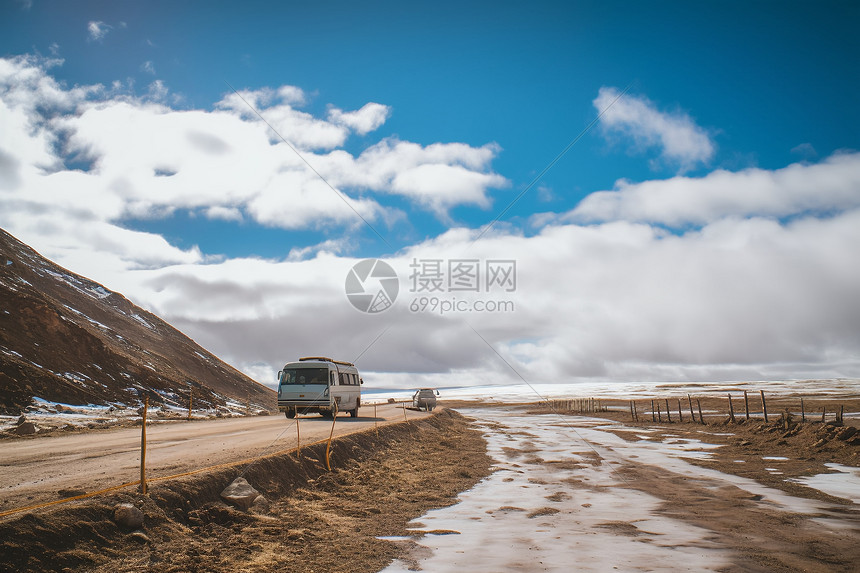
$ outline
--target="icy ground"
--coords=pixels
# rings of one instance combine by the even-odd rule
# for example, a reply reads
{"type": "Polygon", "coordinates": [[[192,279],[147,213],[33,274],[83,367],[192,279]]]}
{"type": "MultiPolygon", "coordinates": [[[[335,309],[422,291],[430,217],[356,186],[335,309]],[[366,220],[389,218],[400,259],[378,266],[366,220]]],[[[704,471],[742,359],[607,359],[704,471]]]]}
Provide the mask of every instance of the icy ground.
{"type": "MultiPolygon", "coordinates": [[[[131,423],[140,419],[140,404],[131,405],[120,403],[108,405],[73,405],[50,401],[34,396],[31,405],[25,409],[24,416],[27,421],[35,423],[40,434],[58,429],[80,429],[131,423]]],[[[246,405],[226,398],[224,407],[205,409],[195,408],[192,412],[192,419],[240,416],[256,414],[258,407],[254,403],[250,412],[246,405]]],[[[148,423],[161,423],[172,422],[187,419],[188,409],[173,403],[162,405],[150,405],[148,413],[148,423]]],[[[13,430],[16,426],[19,416],[0,415],[0,432],[13,430]]],[[[158,392],[164,394],[173,394],[164,392],[158,392]]]]}
{"type": "MultiPolygon", "coordinates": [[[[471,490],[463,493],[457,505],[429,512],[414,522],[415,539],[393,540],[413,546],[412,554],[421,570],[438,572],[561,571],[718,571],[729,565],[729,551],[714,542],[710,531],[658,514],[660,499],[629,487],[612,468],[624,462],[654,465],[682,475],[720,479],[761,497],[759,502],[772,509],[811,514],[827,514],[822,502],[792,497],[751,480],[688,464],[684,458],[708,456],[714,445],[673,437],[661,442],[648,440],[647,430],[636,429],[643,441],[627,442],[607,430],[624,428],[609,421],[592,418],[524,415],[520,410],[468,410],[462,412],[479,420],[498,470],[471,490]]],[[[384,573],[400,573],[414,569],[414,564],[396,560],[384,573]]],[[[827,519],[815,519],[820,527],[839,527],[827,519]]],[[[853,492],[860,490],[860,477],[849,473],[853,478],[853,492]]]]}
{"type": "MultiPolygon", "coordinates": [[[[582,382],[572,383],[491,385],[466,387],[440,388],[441,395],[440,399],[473,400],[502,403],[523,402],[533,402],[545,399],[583,398],[588,397],[636,399],[652,398],[655,394],[666,393],[724,396],[728,392],[741,392],[745,390],[755,393],[762,389],[773,396],[801,393],[817,396],[829,396],[856,395],[860,389],[860,379],[831,379],[826,380],[721,382],[675,383],[614,381],[610,382],[582,382]]],[[[370,396],[383,401],[388,398],[402,399],[410,397],[413,390],[371,390],[370,396]]],[[[370,380],[373,375],[369,374],[365,377],[370,380]]]]}

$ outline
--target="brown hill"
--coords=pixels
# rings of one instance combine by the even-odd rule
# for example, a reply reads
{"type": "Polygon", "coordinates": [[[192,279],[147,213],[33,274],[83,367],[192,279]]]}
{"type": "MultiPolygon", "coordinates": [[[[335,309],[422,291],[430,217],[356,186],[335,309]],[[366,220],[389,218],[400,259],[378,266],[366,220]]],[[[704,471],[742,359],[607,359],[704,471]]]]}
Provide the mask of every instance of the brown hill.
{"type": "Polygon", "coordinates": [[[187,406],[189,383],[193,389],[195,407],[218,407],[231,400],[265,409],[273,409],[275,393],[226,364],[164,321],[97,283],[67,270],[44,258],[0,228],[0,412],[15,414],[31,403],[33,397],[70,404],[140,404],[141,396],[148,395],[150,403],[187,406]]]}

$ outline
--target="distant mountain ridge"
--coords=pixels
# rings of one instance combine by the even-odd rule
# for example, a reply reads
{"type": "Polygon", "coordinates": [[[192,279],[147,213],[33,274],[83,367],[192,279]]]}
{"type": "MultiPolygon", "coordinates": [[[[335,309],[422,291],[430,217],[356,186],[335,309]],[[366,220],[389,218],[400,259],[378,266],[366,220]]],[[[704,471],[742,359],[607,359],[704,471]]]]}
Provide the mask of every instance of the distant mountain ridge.
{"type": "Polygon", "coordinates": [[[151,404],[187,405],[189,383],[193,389],[195,408],[223,406],[229,400],[266,409],[274,409],[275,394],[210,353],[159,317],[136,306],[120,294],[109,290],[97,283],[60,267],[0,228],[0,412],[15,414],[31,403],[33,397],[70,404],[138,404],[141,395],[147,395],[151,404]]]}

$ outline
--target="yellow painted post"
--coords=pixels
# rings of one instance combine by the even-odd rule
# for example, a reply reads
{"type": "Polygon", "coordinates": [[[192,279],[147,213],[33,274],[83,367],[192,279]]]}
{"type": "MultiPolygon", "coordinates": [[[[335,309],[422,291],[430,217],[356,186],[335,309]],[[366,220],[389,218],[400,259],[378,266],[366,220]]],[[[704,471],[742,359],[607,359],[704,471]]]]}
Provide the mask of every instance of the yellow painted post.
{"type": "Polygon", "coordinates": [[[326,465],[328,470],[331,471],[330,456],[332,439],[336,421],[337,415],[337,409],[336,406],[333,412],[333,417],[331,430],[329,439],[327,444],[326,451],[326,465]]]}
{"type": "Polygon", "coordinates": [[[141,447],[140,466],[140,482],[139,489],[142,494],[147,494],[147,488],[145,470],[146,442],[146,424],[148,405],[148,395],[146,398],[145,396],[142,418],[141,447]]]}
{"type": "Polygon", "coordinates": [[[300,433],[300,427],[298,413],[297,411],[295,419],[296,420],[297,436],[297,455],[299,458],[301,454],[300,433]]]}
{"type": "Polygon", "coordinates": [[[402,405],[404,416],[404,421],[408,423],[407,413],[406,411],[405,402],[403,402],[402,405]]]}

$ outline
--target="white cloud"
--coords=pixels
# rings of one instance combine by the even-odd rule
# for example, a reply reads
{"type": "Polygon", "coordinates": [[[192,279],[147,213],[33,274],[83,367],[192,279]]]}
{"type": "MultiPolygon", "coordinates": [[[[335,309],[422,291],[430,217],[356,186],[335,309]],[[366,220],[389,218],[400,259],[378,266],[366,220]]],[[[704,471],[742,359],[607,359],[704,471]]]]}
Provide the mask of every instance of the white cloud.
{"type": "Polygon", "coordinates": [[[276,92],[279,98],[285,103],[294,107],[301,107],[307,103],[307,97],[304,90],[296,86],[285,85],[278,88],[276,92]]]}
{"type": "Polygon", "coordinates": [[[345,127],[315,118],[311,114],[297,110],[292,106],[305,104],[305,96],[301,90],[292,86],[284,86],[279,89],[244,90],[227,94],[215,107],[234,114],[244,120],[262,124],[261,116],[278,133],[268,133],[272,143],[278,142],[282,136],[290,145],[304,150],[317,149],[329,150],[343,145],[349,132],[345,127]]]}
{"type": "Polygon", "coordinates": [[[148,86],[148,94],[149,98],[155,101],[161,102],[166,100],[169,91],[164,84],[162,80],[156,80],[148,86]]]}
{"type": "Polygon", "coordinates": [[[676,227],[688,225],[702,225],[721,218],[754,216],[783,217],[809,212],[826,213],[860,207],[860,153],[846,153],[835,155],[818,164],[794,164],[778,170],[768,170],[753,168],[737,172],[718,170],[700,178],[677,177],[667,180],[653,180],[640,183],[618,182],[615,190],[596,192],[586,197],[568,216],[569,220],[583,222],[622,220],[655,223],[676,227]]]}
{"type": "MultiPolygon", "coordinates": [[[[216,110],[176,110],[165,104],[106,91],[99,86],[67,88],[50,77],[48,60],[0,58],[0,159],[5,173],[0,185],[0,225],[57,262],[103,283],[160,314],[217,354],[267,382],[272,370],[298,355],[323,354],[352,359],[367,349],[360,362],[368,384],[433,385],[516,383],[518,379],[467,325],[464,318],[530,382],[781,377],[860,376],[860,273],[855,246],[860,243],[860,154],[839,154],[822,161],[775,170],[716,171],[704,177],[617,184],[616,190],[592,194],[570,213],[535,216],[537,227],[528,237],[513,229],[495,230],[470,247],[477,230],[457,228],[404,249],[389,259],[401,277],[401,295],[394,308],[378,316],[359,313],[346,299],[343,283],[352,264],[350,226],[364,224],[304,163],[229,95],[216,110]],[[345,232],[312,247],[295,247],[284,259],[235,258],[213,259],[196,248],[178,248],[159,235],[128,230],[120,225],[127,216],[156,216],[182,209],[204,217],[298,229],[328,226],[345,232]],[[412,259],[517,259],[519,288],[511,295],[481,293],[481,298],[510,298],[517,305],[514,313],[435,314],[410,312],[409,276],[412,259]],[[72,171],[65,165],[73,158],[89,167],[72,171]],[[369,350],[367,344],[388,328],[369,350]]],[[[353,130],[293,109],[305,95],[294,88],[247,92],[248,99],[291,125],[307,159],[373,224],[399,215],[382,202],[389,193],[438,211],[460,204],[489,205],[488,189],[508,183],[491,169],[499,147],[446,143],[423,145],[390,137],[355,155],[328,145],[353,130]]],[[[458,301],[480,296],[457,293],[458,301]]]]}
{"type": "Polygon", "coordinates": [[[113,27],[101,21],[90,21],[87,26],[88,36],[90,41],[101,41],[112,28],[113,27]]]}
{"type": "Polygon", "coordinates": [[[243,218],[242,212],[238,208],[215,205],[210,207],[205,210],[205,214],[207,218],[220,220],[241,222],[243,218]]]}
{"type": "Polygon", "coordinates": [[[328,119],[333,123],[346,126],[362,136],[379,128],[387,120],[390,115],[391,111],[390,107],[380,104],[370,102],[358,110],[350,112],[345,112],[337,108],[332,107],[328,113],[328,119]]]}
{"type": "MultiPolygon", "coordinates": [[[[356,212],[374,225],[389,225],[405,216],[400,209],[383,206],[378,198],[394,192],[444,216],[443,209],[462,203],[486,204],[485,186],[505,182],[489,170],[497,149],[494,145],[477,148],[462,144],[419,145],[401,141],[384,141],[356,157],[342,150],[324,151],[344,140],[351,129],[291,108],[306,101],[305,92],[293,86],[242,92],[243,96],[303,147],[300,156],[281,142],[234,93],[223,98],[215,111],[171,109],[171,94],[159,79],[150,84],[146,97],[133,96],[130,85],[68,87],[54,80],[49,69],[63,62],[26,56],[0,60],[0,110],[4,127],[0,139],[4,172],[0,197],[5,207],[3,221],[10,231],[31,234],[37,219],[51,227],[58,209],[65,209],[68,218],[114,225],[120,230],[124,218],[161,218],[182,209],[210,218],[239,221],[244,220],[285,229],[358,228],[364,224],[356,212]],[[433,170],[434,184],[416,180],[415,169],[433,170]],[[304,163],[304,157],[339,190],[335,193],[304,163]],[[304,148],[324,149],[318,155],[304,148]],[[23,213],[31,227],[20,222],[23,213]]],[[[376,103],[357,112],[355,129],[363,129],[375,122],[376,103]]],[[[117,258],[130,266],[155,264],[148,254],[139,263],[129,259],[131,252],[114,240],[117,258]]],[[[178,251],[158,248],[153,253],[164,253],[165,265],[187,258],[178,251]]],[[[83,249],[80,236],[69,242],[83,249]]]]}
{"type": "Polygon", "coordinates": [[[493,143],[480,147],[472,147],[461,143],[421,145],[392,138],[388,138],[368,148],[357,157],[342,153],[332,153],[325,157],[313,158],[321,171],[334,185],[377,190],[407,197],[428,208],[444,219],[448,208],[458,204],[472,204],[483,207],[490,206],[487,193],[490,188],[503,188],[509,185],[507,179],[490,171],[490,163],[500,149],[493,143]]]}
{"type": "Polygon", "coordinates": [[[156,74],[156,71],[154,65],[152,61],[149,60],[144,62],[141,66],[141,71],[154,75],[156,74]]]}
{"type": "MultiPolygon", "coordinates": [[[[860,376],[860,306],[855,295],[860,284],[855,245],[860,241],[860,208],[829,218],[804,217],[787,224],[761,219],[723,219],[680,236],[644,224],[616,222],[584,227],[573,224],[552,224],[533,237],[502,234],[484,238],[467,251],[469,259],[510,258],[518,260],[518,291],[507,296],[516,303],[515,313],[439,314],[409,312],[410,264],[414,258],[461,258],[475,232],[459,229],[411,247],[389,259],[401,278],[401,294],[394,308],[379,316],[363,315],[350,306],[343,293],[345,275],[357,259],[326,253],[301,261],[231,260],[205,266],[185,265],[137,273],[127,290],[217,353],[239,363],[276,365],[299,355],[321,353],[353,359],[384,329],[388,330],[361,358],[362,369],[390,374],[369,380],[387,379],[393,384],[416,378],[395,373],[417,373],[433,384],[507,383],[519,380],[466,324],[466,320],[531,383],[590,380],[685,380],[822,376],[860,376]]],[[[458,301],[490,296],[455,293],[458,301]]]]}
{"type": "Polygon", "coordinates": [[[791,149],[791,153],[799,155],[804,158],[812,159],[818,156],[818,154],[814,147],[810,143],[806,142],[798,145],[791,149]]]}
{"type": "Polygon", "coordinates": [[[616,88],[602,87],[592,104],[599,113],[605,110],[599,121],[604,134],[618,134],[631,138],[640,149],[654,147],[659,148],[661,158],[667,163],[680,166],[681,170],[686,170],[700,163],[707,163],[715,154],[715,146],[706,130],[699,126],[684,112],[663,112],[657,109],[655,105],[645,97],[637,97],[626,94],[615,101],[620,92],[616,88]]]}

